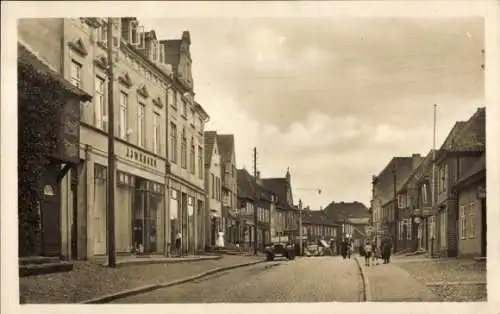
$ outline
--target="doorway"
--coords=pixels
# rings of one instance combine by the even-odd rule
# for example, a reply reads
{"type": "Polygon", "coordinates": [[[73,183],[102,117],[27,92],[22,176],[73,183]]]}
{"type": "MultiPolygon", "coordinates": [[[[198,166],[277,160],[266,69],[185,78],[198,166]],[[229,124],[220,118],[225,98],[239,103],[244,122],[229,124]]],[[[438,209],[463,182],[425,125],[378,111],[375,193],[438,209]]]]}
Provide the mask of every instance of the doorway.
{"type": "Polygon", "coordinates": [[[78,180],[80,168],[80,164],[71,169],[71,182],[70,187],[72,198],[72,211],[71,234],[71,259],[76,260],[78,259],[78,232],[77,228],[78,224],[78,180]]]}
{"type": "Polygon", "coordinates": [[[42,254],[45,256],[49,256],[60,257],[61,249],[61,238],[60,215],[61,198],[59,185],[57,181],[57,166],[54,164],[50,164],[45,170],[42,178],[43,186],[43,198],[41,206],[41,218],[42,254]]]}

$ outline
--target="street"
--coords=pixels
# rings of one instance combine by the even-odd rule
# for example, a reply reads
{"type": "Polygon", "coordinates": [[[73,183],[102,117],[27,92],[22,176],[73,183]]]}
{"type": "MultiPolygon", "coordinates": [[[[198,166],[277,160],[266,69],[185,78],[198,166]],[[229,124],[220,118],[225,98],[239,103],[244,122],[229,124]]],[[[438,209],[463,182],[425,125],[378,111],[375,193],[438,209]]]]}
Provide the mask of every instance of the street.
{"type": "Polygon", "coordinates": [[[325,257],[298,258],[294,261],[278,260],[259,264],[216,274],[188,283],[162,289],[117,300],[112,303],[219,303],[228,302],[239,303],[254,302],[258,303],[271,302],[330,302],[334,301],[347,302],[354,302],[363,301],[363,285],[359,269],[354,259],[345,260],[340,257],[325,256],[325,257]]]}

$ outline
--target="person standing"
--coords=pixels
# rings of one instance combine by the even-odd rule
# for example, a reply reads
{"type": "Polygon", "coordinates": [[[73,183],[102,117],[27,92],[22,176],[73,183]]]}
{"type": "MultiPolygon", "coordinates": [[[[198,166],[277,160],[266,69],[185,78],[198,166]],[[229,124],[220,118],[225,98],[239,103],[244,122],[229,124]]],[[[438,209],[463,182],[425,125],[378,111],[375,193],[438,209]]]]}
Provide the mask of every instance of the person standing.
{"type": "Polygon", "coordinates": [[[370,260],[372,253],[372,244],[367,240],[365,245],[364,246],[365,265],[369,267],[370,265],[370,260]]]}
{"type": "Polygon", "coordinates": [[[182,235],[179,231],[178,233],[177,231],[175,239],[175,244],[176,254],[179,258],[181,255],[181,251],[182,235]]]}
{"type": "Polygon", "coordinates": [[[371,244],[372,248],[372,253],[371,251],[372,256],[372,260],[375,262],[377,261],[377,247],[376,242],[374,239],[371,244]]]}

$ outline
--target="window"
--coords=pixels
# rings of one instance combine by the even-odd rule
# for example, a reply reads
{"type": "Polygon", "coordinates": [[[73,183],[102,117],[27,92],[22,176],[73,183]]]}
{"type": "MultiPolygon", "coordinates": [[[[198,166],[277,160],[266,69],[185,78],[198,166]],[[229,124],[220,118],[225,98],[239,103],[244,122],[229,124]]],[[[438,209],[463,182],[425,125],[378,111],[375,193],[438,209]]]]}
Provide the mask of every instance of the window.
{"type": "Polygon", "coordinates": [[[424,183],[422,186],[422,202],[423,204],[427,204],[428,202],[427,188],[427,184],[424,183]]]}
{"type": "Polygon", "coordinates": [[[467,230],[466,207],[467,206],[463,205],[461,206],[460,207],[460,233],[461,239],[466,239],[467,237],[467,230]]]}
{"type": "Polygon", "coordinates": [[[475,231],[476,233],[475,226],[475,218],[474,211],[476,203],[477,202],[474,202],[468,205],[469,209],[468,218],[469,219],[468,223],[469,231],[468,229],[468,234],[469,238],[475,238],[475,231]]]}
{"type": "Polygon", "coordinates": [[[101,27],[97,29],[97,35],[98,41],[102,44],[106,45],[107,41],[107,22],[103,22],[101,27]]]}
{"type": "Polygon", "coordinates": [[[71,74],[71,83],[75,86],[80,88],[82,85],[82,80],[81,75],[82,65],[79,63],[73,60],[72,59],[71,66],[71,70],[70,68],[71,74]]]}
{"type": "Polygon", "coordinates": [[[398,208],[403,209],[401,208],[405,208],[405,195],[403,195],[399,194],[398,197],[398,208]]]}
{"type": "Polygon", "coordinates": [[[445,165],[443,171],[443,191],[446,192],[448,187],[449,176],[448,169],[448,165],[445,165]]]}
{"type": "Polygon", "coordinates": [[[170,127],[170,161],[174,163],[177,163],[177,128],[175,124],[171,122],[170,127]]]}
{"type": "Polygon", "coordinates": [[[167,100],[168,104],[174,108],[175,109],[177,108],[176,103],[175,90],[171,89],[168,89],[167,94],[167,100]]]}
{"type": "Polygon", "coordinates": [[[154,144],[153,148],[153,152],[156,154],[161,154],[161,134],[160,130],[161,126],[160,114],[156,112],[154,113],[153,130],[154,144]]]}
{"type": "Polygon", "coordinates": [[[145,128],[146,124],[145,123],[145,115],[146,107],[144,103],[139,102],[138,111],[138,117],[137,121],[138,125],[137,124],[138,136],[138,145],[142,147],[146,146],[145,145],[145,139],[146,135],[145,128]]]}
{"type": "Polygon", "coordinates": [[[398,224],[398,239],[401,240],[403,239],[403,233],[405,221],[404,220],[400,220],[398,224]]]}
{"type": "Polygon", "coordinates": [[[124,92],[120,92],[120,101],[119,122],[119,134],[120,138],[125,139],[129,138],[128,137],[128,131],[127,133],[128,127],[128,94],[124,92]]]}
{"type": "Polygon", "coordinates": [[[174,92],[175,100],[176,102],[174,107],[177,108],[177,106],[181,104],[183,102],[182,99],[181,93],[177,91],[174,92]]]}
{"type": "Polygon", "coordinates": [[[194,174],[195,174],[196,167],[195,158],[195,146],[193,136],[191,139],[190,156],[190,165],[191,173],[194,174]]]}
{"type": "Polygon", "coordinates": [[[195,110],[193,109],[191,109],[191,124],[194,129],[195,126],[195,110]]]}
{"type": "Polygon", "coordinates": [[[211,174],[211,197],[212,199],[215,198],[215,178],[214,174],[211,174]]]}
{"type": "Polygon", "coordinates": [[[105,79],[100,77],[96,77],[95,84],[95,94],[96,92],[95,101],[95,126],[105,131],[107,130],[107,108],[105,98],[105,79]]]}
{"type": "Polygon", "coordinates": [[[182,130],[181,147],[181,166],[182,168],[186,168],[187,166],[187,142],[185,129],[182,130]]]}
{"type": "Polygon", "coordinates": [[[203,156],[203,149],[200,145],[198,148],[198,177],[201,179],[203,179],[204,175],[204,171],[203,156]]]}
{"type": "Polygon", "coordinates": [[[186,119],[187,117],[187,104],[185,100],[183,98],[182,102],[182,106],[183,106],[182,110],[182,114],[186,119]]]}
{"type": "Polygon", "coordinates": [[[159,60],[159,46],[157,41],[153,40],[151,42],[151,57],[154,62],[158,62],[159,60]]]}

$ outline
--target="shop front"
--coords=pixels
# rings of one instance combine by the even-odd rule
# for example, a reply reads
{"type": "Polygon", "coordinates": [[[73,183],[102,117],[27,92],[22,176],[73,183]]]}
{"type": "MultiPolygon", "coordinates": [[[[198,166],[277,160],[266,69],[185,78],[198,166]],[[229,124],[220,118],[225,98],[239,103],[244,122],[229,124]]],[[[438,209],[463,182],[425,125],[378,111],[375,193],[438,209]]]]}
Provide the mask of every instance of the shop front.
{"type": "Polygon", "coordinates": [[[205,236],[205,229],[202,227],[205,221],[203,208],[205,196],[202,190],[198,191],[170,177],[170,185],[169,189],[170,193],[169,209],[170,221],[169,225],[170,233],[170,253],[180,253],[184,255],[192,254],[203,245],[203,239],[205,236]],[[180,247],[176,247],[176,238],[180,238],[180,247]]]}

